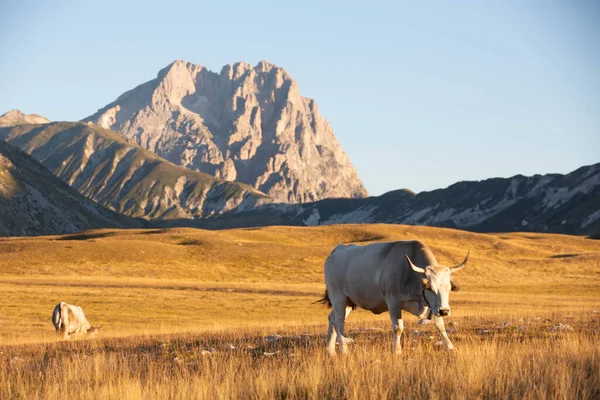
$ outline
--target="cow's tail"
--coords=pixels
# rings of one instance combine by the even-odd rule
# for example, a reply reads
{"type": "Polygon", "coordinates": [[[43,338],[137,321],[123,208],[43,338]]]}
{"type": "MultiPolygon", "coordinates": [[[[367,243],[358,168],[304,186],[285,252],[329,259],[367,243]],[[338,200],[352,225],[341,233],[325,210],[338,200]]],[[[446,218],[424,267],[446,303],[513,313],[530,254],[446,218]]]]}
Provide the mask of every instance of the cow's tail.
{"type": "Polygon", "coordinates": [[[62,324],[62,310],[61,308],[62,302],[55,306],[55,308],[52,317],[52,321],[55,328],[57,332],[59,331],[62,324]]]}
{"type": "Polygon", "coordinates": [[[312,303],[313,304],[320,303],[322,304],[326,304],[330,309],[332,306],[332,304],[329,298],[327,290],[325,290],[324,297],[312,303]]]}

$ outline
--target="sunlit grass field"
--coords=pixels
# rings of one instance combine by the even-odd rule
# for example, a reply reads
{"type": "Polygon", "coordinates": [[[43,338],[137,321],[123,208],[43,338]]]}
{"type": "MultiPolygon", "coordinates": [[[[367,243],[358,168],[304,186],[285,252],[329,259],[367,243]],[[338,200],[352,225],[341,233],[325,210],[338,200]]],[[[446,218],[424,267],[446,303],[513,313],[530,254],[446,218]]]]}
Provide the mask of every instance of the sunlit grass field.
{"type": "Polygon", "coordinates": [[[170,398],[416,398],[599,398],[600,381],[600,241],[581,237],[526,233],[502,234],[478,234],[448,229],[394,225],[344,225],[321,227],[275,227],[213,231],[186,229],[122,231],[102,230],[73,235],[30,238],[0,238],[0,398],[170,398]],[[323,294],[323,262],[335,244],[417,239],[427,243],[440,263],[457,264],[471,250],[469,265],[455,276],[462,290],[451,295],[450,337],[458,350],[450,354],[436,350],[432,344],[438,339],[433,327],[417,325],[416,317],[405,316],[404,355],[392,358],[388,314],[377,316],[361,310],[351,313],[346,329],[355,340],[348,356],[329,360],[323,350],[328,310],[320,304],[311,304],[323,294]],[[55,304],[62,301],[82,306],[92,325],[104,325],[96,339],[57,343],[50,317],[55,304]]]}

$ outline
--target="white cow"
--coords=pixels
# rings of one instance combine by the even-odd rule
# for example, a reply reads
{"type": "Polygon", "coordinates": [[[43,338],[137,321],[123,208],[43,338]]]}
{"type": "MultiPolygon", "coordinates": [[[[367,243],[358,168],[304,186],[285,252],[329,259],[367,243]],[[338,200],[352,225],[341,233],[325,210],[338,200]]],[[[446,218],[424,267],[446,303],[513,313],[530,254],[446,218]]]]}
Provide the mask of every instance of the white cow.
{"type": "Polygon", "coordinates": [[[76,339],[79,333],[86,333],[92,335],[96,335],[98,331],[102,326],[98,327],[95,327],[90,324],[80,306],[71,305],[61,301],[54,309],[52,317],[52,321],[58,335],[62,335],[63,339],[69,340],[72,333],[74,333],[76,339]]]}
{"type": "Polygon", "coordinates": [[[336,337],[342,354],[348,352],[344,335],[345,320],[351,311],[359,307],[377,314],[389,311],[392,325],[393,339],[393,352],[397,354],[401,353],[400,339],[404,328],[401,310],[405,310],[420,318],[433,318],[435,325],[441,336],[445,349],[452,351],[454,347],[446,332],[443,317],[450,315],[449,292],[459,288],[451,281],[451,273],[463,268],[468,259],[468,255],[462,263],[454,267],[449,268],[438,263],[428,247],[419,241],[376,242],[365,246],[352,245],[339,245],[335,247],[325,262],[324,269],[326,288],[325,297],[319,301],[330,305],[333,309],[329,316],[327,347],[329,354],[335,355],[336,337]]]}

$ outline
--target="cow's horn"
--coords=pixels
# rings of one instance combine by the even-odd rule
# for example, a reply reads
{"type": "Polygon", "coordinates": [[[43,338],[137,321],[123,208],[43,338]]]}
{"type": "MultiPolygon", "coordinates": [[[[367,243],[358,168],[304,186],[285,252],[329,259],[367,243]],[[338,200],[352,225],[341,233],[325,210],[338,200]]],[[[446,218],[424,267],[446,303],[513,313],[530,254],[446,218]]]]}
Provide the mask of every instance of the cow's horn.
{"type": "Polygon", "coordinates": [[[451,272],[455,272],[463,268],[466,264],[467,263],[470,252],[470,250],[469,250],[463,262],[460,264],[451,268],[451,272]]]}
{"type": "Polygon", "coordinates": [[[412,262],[408,256],[408,255],[405,254],[405,257],[409,263],[410,267],[411,265],[412,270],[418,273],[424,274],[425,272],[426,271],[422,268],[418,267],[412,263],[412,262]]]}

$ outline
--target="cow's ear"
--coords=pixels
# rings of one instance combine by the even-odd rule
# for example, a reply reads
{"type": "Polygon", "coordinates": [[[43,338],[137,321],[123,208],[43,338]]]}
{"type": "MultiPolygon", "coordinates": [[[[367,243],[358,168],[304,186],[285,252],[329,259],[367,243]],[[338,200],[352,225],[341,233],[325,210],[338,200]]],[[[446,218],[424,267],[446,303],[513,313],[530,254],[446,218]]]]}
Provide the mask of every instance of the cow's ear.
{"type": "Polygon", "coordinates": [[[429,289],[430,287],[429,280],[427,278],[423,278],[422,281],[422,285],[423,283],[424,288],[429,289]]]}
{"type": "Polygon", "coordinates": [[[455,282],[452,280],[450,280],[451,286],[451,291],[455,291],[456,292],[460,291],[460,286],[455,282]]]}

